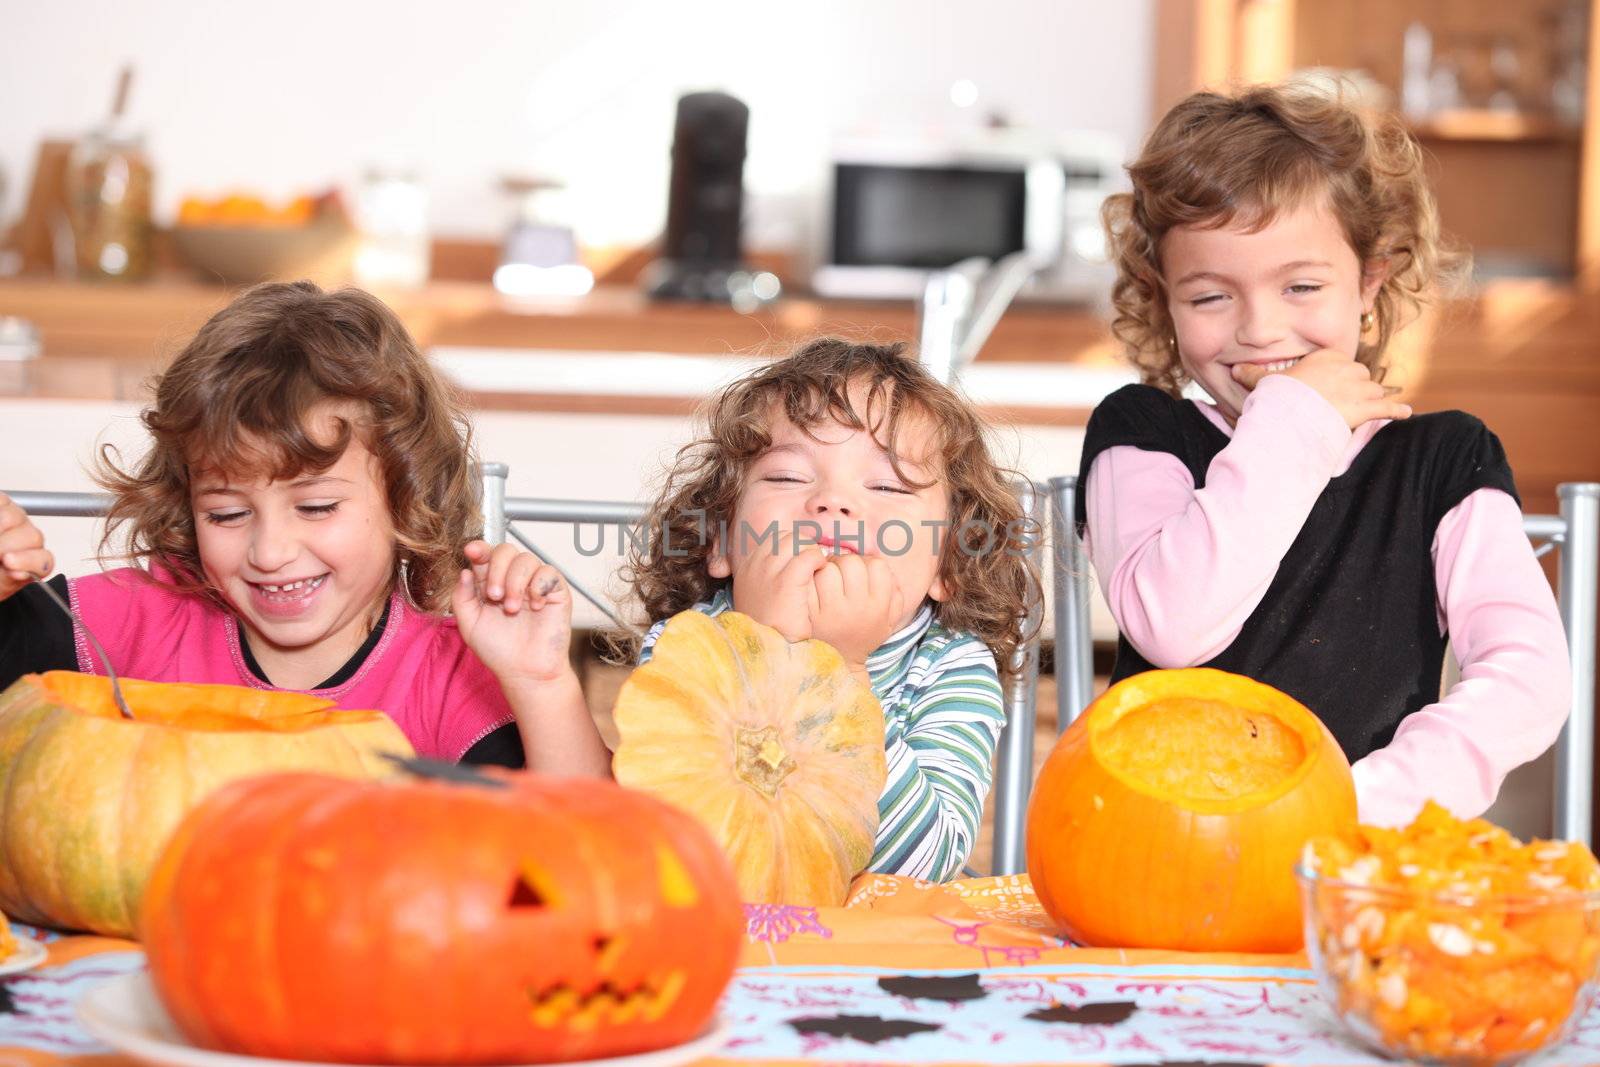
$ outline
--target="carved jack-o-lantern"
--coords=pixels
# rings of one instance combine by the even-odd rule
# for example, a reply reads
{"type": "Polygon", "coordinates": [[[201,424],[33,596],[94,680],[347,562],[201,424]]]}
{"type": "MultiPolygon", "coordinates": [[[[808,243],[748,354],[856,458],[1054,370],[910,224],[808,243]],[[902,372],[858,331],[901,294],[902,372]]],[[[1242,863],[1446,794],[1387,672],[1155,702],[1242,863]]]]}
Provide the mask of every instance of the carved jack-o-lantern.
{"type": "Polygon", "coordinates": [[[275,1058],[374,1063],[513,1063],[622,1055],[681,1043],[704,1031],[738,958],[744,923],[732,873],[720,850],[694,820],[663,803],[609,783],[498,773],[464,783],[432,780],[369,784],[310,775],[281,775],[240,782],[216,794],[181,824],[148,885],[140,926],[156,989],[181,1032],[202,1047],[275,1058]]]}

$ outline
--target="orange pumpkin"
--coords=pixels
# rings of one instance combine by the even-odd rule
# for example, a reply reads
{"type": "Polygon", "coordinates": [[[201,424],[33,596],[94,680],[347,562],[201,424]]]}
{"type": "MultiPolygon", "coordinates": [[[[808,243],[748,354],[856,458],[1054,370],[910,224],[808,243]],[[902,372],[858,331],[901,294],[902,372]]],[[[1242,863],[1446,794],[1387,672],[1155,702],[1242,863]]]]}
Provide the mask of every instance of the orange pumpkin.
{"type": "Polygon", "coordinates": [[[218,792],[183,822],[152,876],[139,924],[155,987],[180,1031],[201,1047],[265,1057],[333,1062],[452,1064],[525,1063],[621,1055],[678,1044],[705,1030],[740,953],[744,926],[732,875],[717,847],[692,819],[651,798],[605,782],[504,773],[465,783],[430,780],[364,783],[311,775],[281,775],[242,781],[218,792]]]}
{"type": "Polygon", "coordinates": [[[1327,728],[1304,706],[1269,686],[1221,671],[1201,668],[1141,673],[1110,688],[1065,731],[1041,770],[1027,817],[1027,868],[1042,906],[1071,937],[1085,944],[1209,951],[1279,952],[1300,949],[1303,939],[1294,866],[1307,839],[1321,835],[1350,835],[1356,827],[1356,801],[1349,763],[1327,728]]]}
{"type": "Polygon", "coordinates": [[[632,673],[620,692],[613,712],[620,739],[612,764],[618,782],[659,795],[697,817],[730,855],[744,901],[837,906],[844,902],[850,880],[870,861],[878,824],[878,802],[886,777],[882,710],[873,694],[852,676],[837,651],[819,640],[790,644],[778,632],[734,611],[712,617],[690,610],[675,616],[661,632],[650,662],[632,673]]]}
{"type": "Polygon", "coordinates": [[[395,773],[380,753],[411,754],[411,746],[393,721],[376,711],[335,711],[333,701],[303,695],[216,685],[181,685],[122,680],[123,691],[135,719],[123,719],[112,700],[108,678],[70,672],[24,676],[0,694],[0,897],[0,909],[26,922],[131,937],[141,894],[158,852],[183,815],[210,791],[237,778],[272,771],[303,769],[369,778],[395,773]]]}

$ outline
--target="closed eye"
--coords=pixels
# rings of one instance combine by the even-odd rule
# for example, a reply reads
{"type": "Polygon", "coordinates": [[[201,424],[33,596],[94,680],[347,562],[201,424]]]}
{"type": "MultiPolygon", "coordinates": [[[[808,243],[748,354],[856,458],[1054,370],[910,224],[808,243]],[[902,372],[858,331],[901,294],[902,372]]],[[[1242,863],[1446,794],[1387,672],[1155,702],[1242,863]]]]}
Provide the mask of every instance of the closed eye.
{"type": "Polygon", "coordinates": [[[1324,286],[1320,284],[1300,283],[1288,287],[1288,292],[1300,295],[1306,295],[1320,291],[1324,286]]]}
{"type": "Polygon", "coordinates": [[[248,511],[244,510],[222,512],[208,512],[204,513],[205,520],[209,523],[216,525],[227,525],[235,522],[248,515],[248,511]]]}
{"type": "Polygon", "coordinates": [[[765,482],[798,484],[802,483],[802,479],[796,476],[780,474],[762,476],[760,480],[765,482]]]}
{"type": "Polygon", "coordinates": [[[1213,303],[1225,299],[1225,296],[1221,294],[1209,294],[1203,296],[1194,298],[1189,301],[1190,304],[1197,307],[1213,303]]]}
{"type": "Polygon", "coordinates": [[[886,483],[869,487],[875,490],[905,495],[914,495],[911,490],[897,483],[886,483]]]}
{"type": "Polygon", "coordinates": [[[306,504],[298,505],[297,509],[301,514],[316,517],[324,516],[333,513],[340,506],[338,501],[325,504],[306,504]]]}

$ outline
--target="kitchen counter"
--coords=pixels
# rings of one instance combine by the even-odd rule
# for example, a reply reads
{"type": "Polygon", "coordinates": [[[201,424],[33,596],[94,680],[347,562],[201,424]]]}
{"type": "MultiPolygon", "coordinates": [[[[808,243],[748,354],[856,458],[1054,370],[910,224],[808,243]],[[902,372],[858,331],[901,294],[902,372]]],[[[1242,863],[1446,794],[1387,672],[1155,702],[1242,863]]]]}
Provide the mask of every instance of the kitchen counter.
{"type": "MultiPolygon", "coordinates": [[[[678,355],[704,360],[731,357],[746,361],[784,351],[802,339],[826,333],[910,342],[916,329],[916,310],[908,303],[829,301],[790,297],[749,315],[721,306],[651,301],[633,286],[603,286],[581,299],[522,301],[507,298],[480,282],[435,282],[419,290],[378,291],[424,348],[481,356],[536,352],[577,359],[589,354],[678,355]]],[[[0,279],[0,313],[28,318],[40,331],[43,355],[20,383],[0,386],[15,395],[91,399],[140,399],[143,385],[230,296],[231,290],[171,277],[136,286],[96,285],[36,279],[0,279]]],[[[1046,382],[1010,386],[1005,393],[1022,400],[984,405],[998,419],[1081,425],[1097,397],[1130,377],[1102,320],[1089,309],[1017,305],[1000,321],[980,359],[986,364],[1051,364],[1091,371],[1092,384],[1063,391],[1046,382]]],[[[462,382],[475,406],[488,409],[684,415],[704,393],[615,391],[612,378],[593,367],[593,388],[546,389],[539,384],[554,377],[570,380],[574,373],[525,375],[523,381],[484,389],[462,382]]]]}
{"type": "MultiPolygon", "coordinates": [[[[681,381],[704,383],[686,372],[720,358],[749,360],[784,351],[800,338],[834,332],[877,339],[911,341],[917,319],[911,304],[786,298],[749,316],[718,306],[650,302],[634,286],[602,286],[584,298],[533,303],[510,300],[480,282],[435,282],[420,290],[381,292],[422,345],[447,358],[474,364],[479,378],[462,382],[475,406],[486,409],[682,415],[702,392],[699,386],[653,392],[627,388],[595,366],[573,369],[565,362],[604,352],[608,360],[661,354],[686,356],[681,381]]],[[[1593,431],[1600,395],[1600,294],[1542,281],[1507,281],[1434,309],[1396,339],[1389,381],[1400,384],[1418,410],[1460,408],[1479,416],[1503,438],[1529,511],[1554,511],[1556,483],[1600,478],[1600,435],[1593,431]]],[[[44,352],[21,383],[0,383],[0,388],[26,396],[140,400],[143,383],[229,298],[230,291],[174,277],[136,286],[93,285],[24,278],[0,279],[0,313],[30,319],[41,331],[44,352]]],[[[1081,426],[1097,397],[1131,377],[1099,313],[1090,309],[1015,304],[1003,317],[967,380],[986,415],[997,421],[1081,426]]]]}
{"type": "MultiPolygon", "coordinates": [[[[503,296],[486,284],[469,282],[435,282],[417,290],[376,290],[404,321],[420,344],[706,353],[745,352],[780,346],[822,332],[870,333],[875,338],[910,341],[916,325],[915,309],[909,302],[863,302],[786,298],[749,315],[716,305],[651,301],[632,286],[604,286],[581,298],[520,301],[503,296]]],[[[0,279],[0,313],[24,316],[39,325],[47,355],[135,358],[171,351],[237,291],[193,282],[175,276],[137,285],[88,284],[29,278],[0,279]]],[[[1010,309],[993,334],[982,358],[994,360],[1074,359],[1111,355],[1110,336],[1099,316],[1089,309],[1017,304],[1010,309]]]]}

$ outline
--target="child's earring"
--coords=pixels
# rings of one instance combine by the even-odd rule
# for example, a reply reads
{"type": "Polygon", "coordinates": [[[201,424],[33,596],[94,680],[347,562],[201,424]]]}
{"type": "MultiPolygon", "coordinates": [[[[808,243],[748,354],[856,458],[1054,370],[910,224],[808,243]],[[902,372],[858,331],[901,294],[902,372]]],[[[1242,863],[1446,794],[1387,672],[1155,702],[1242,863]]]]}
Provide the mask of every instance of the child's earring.
{"type": "Polygon", "coordinates": [[[1363,312],[1360,319],[1361,333],[1369,332],[1375,325],[1375,315],[1371,310],[1363,312]]]}

